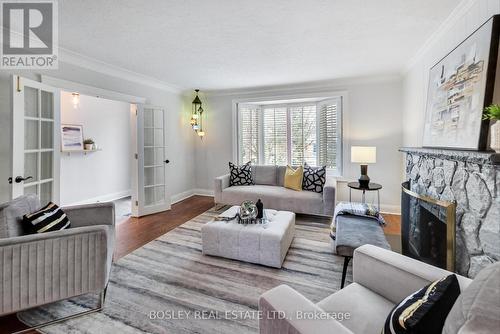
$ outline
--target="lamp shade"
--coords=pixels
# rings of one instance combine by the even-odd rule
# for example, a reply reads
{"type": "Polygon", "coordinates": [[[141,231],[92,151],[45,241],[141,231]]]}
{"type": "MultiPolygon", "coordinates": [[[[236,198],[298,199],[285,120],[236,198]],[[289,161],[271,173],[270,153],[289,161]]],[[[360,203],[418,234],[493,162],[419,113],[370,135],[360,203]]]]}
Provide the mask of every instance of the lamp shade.
{"type": "Polygon", "coordinates": [[[371,163],[376,163],[376,147],[360,146],[351,146],[351,162],[354,163],[360,163],[364,164],[371,163]]]}

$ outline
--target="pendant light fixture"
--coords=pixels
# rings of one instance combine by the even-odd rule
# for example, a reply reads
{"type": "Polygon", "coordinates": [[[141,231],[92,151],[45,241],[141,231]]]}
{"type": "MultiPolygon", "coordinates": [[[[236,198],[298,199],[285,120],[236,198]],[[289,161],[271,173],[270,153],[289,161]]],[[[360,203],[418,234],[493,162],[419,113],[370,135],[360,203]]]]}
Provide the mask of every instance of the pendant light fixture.
{"type": "Polygon", "coordinates": [[[203,115],[204,111],[202,107],[202,103],[198,95],[199,91],[199,89],[195,89],[196,95],[193,101],[192,102],[192,110],[191,114],[190,125],[192,126],[193,130],[195,130],[199,137],[203,138],[205,134],[204,130],[203,129],[203,115]]]}

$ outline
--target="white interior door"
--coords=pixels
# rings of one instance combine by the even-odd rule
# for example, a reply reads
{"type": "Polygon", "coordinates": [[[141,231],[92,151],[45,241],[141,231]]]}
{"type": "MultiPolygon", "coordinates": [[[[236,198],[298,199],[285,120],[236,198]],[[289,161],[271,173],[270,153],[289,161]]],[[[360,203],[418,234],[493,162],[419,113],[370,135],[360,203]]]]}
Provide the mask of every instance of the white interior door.
{"type": "Polygon", "coordinates": [[[34,81],[13,75],[12,85],[13,103],[13,145],[12,149],[13,173],[10,179],[12,186],[12,199],[24,194],[31,193],[38,194],[43,205],[51,201],[59,204],[60,130],[60,96],[59,89],[34,81]]]}
{"type": "Polygon", "coordinates": [[[169,161],[167,156],[166,129],[166,116],[164,108],[138,104],[131,106],[132,122],[132,135],[133,147],[135,147],[132,170],[134,174],[134,179],[132,183],[132,216],[138,217],[164,211],[170,209],[171,205],[166,182],[168,165],[169,161]]]}

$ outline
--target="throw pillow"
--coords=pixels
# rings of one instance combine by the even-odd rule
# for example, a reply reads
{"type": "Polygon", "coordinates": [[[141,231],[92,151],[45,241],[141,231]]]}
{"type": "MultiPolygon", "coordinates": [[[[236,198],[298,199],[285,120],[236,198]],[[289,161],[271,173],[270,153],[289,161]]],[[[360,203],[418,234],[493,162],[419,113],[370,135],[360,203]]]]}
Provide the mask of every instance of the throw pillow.
{"type": "Polygon", "coordinates": [[[460,287],[456,275],[452,274],[434,282],[428,285],[407,297],[393,308],[386,321],[382,334],[422,333],[429,334],[437,334],[441,333],[446,319],[449,313],[460,293],[460,287]]]}
{"type": "Polygon", "coordinates": [[[230,162],[229,161],[230,173],[230,186],[249,185],[253,185],[254,183],[252,175],[251,163],[250,161],[245,164],[241,166],[238,166],[230,162]]]}
{"type": "Polygon", "coordinates": [[[70,227],[70,222],[64,211],[55,204],[51,202],[45,206],[37,211],[33,213],[29,214],[23,216],[23,222],[25,229],[28,233],[41,233],[53,231],[62,230],[70,227]]]}
{"type": "Polygon", "coordinates": [[[294,170],[291,166],[287,166],[284,179],[284,187],[287,188],[295,190],[300,191],[302,190],[303,172],[303,167],[301,166],[294,170]]]}
{"type": "Polygon", "coordinates": [[[307,163],[304,163],[304,171],[302,187],[303,190],[311,191],[319,193],[323,193],[323,188],[326,181],[326,165],[320,168],[314,169],[310,167],[307,163]]]}

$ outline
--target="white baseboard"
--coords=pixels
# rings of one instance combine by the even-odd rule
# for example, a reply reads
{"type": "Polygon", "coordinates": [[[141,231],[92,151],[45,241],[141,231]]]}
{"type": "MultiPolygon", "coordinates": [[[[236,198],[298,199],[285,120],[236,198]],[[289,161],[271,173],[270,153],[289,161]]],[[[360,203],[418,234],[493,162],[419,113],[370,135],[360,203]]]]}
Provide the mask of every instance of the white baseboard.
{"type": "Polygon", "coordinates": [[[124,191],[118,192],[99,196],[91,198],[81,201],[70,203],[62,203],[63,206],[81,205],[102,202],[108,202],[117,200],[122,198],[131,196],[131,190],[126,190],[124,191]]]}
{"type": "Polygon", "coordinates": [[[197,188],[199,189],[193,189],[193,191],[195,195],[206,196],[214,196],[214,190],[210,189],[203,189],[197,188]]]}
{"type": "Polygon", "coordinates": [[[400,215],[401,213],[401,208],[399,205],[395,205],[381,204],[381,208],[380,209],[381,213],[391,214],[400,215]]]}
{"type": "Polygon", "coordinates": [[[171,204],[174,204],[190,197],[194,195],[194,193],[192,189],[191,189],[171,196],[171,204]]]}
{"type": "Polygon", "coordinates": [[[214,196],[214,191],[210,189],[204,189],[198,188],[196,189],[191,189],[171,196],[171,204],[174,204],[195,195],[202,196],[214,196]]]}

